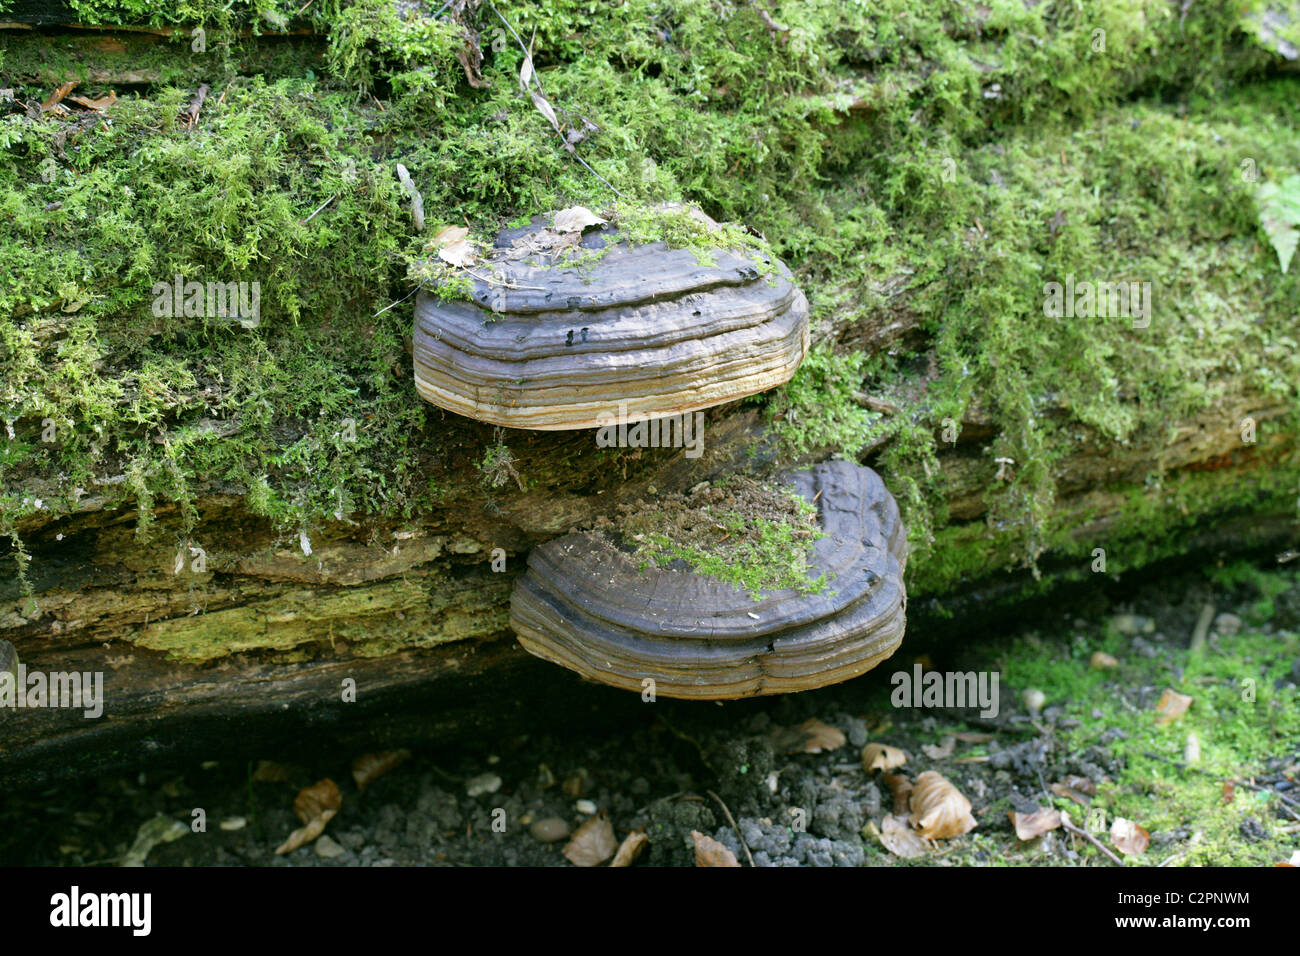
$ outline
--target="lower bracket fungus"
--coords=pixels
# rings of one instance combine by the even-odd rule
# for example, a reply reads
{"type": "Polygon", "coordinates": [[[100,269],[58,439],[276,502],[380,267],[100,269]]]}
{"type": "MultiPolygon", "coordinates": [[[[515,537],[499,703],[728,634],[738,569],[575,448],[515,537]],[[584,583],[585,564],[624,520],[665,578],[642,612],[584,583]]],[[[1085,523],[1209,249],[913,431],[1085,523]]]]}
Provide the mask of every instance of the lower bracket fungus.
{"type": "MultiPolygon", "coordinates": [[[[461,415],[502,426],[544,430],[596,428],[621,420],[634,421],[679,415],[749,396],[787,382],[808,352],[809,306],[785,265],[755,250],[708,249],[704,262],[690,248],[671,248],[662,240],[631,246],[611,227],[592,229],[579,219],[566,234],[565,210],[549,226],[540,218],[527,228],[502,231],[493,249],[462,278],[471,279],[467,300],[445,299],[423,292],[417,300],[413,352],[416,386],[424,400],[461,415]]],[[[707,222],[704,234],[722,242],[719,226],[697,212],[694,220],[707,222]]]]}
{"type": "Polygon", "coordinates": [[[810,543],[807,564],[809,578],[820,578],[820,587],[767,589],[758,594],[720,577],[702,574],[677,559],[665,567],[641,557],[632,543],[604,531],[574,533],[552,540],[531,552],[527,572],[516,581],[511,602],[511,623],[523,647],[535,655],[612,686],[676,698],[731,699],[809,690],[858,676],[894,653],[904,633],[906,598],[903,576],[908,546],[896,503],[875,471],[844,461],[833,461],[790,475],[787,480],[800,497],[815,506],[822,535],[810,543]]]}

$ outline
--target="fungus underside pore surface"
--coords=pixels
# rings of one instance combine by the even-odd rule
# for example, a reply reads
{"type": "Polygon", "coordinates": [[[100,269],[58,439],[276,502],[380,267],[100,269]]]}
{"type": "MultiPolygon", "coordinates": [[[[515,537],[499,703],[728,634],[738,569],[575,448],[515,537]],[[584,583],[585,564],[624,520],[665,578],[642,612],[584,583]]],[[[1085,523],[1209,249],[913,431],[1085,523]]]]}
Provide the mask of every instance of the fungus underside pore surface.
{"type": "Polygon", "coordinates": [[[811,544],[824,535],[817,522],[816,507],[789,489],[739,475],[711,485],[694,489],[688,494],[663,495],[648,508],[643,501],[626,507],[616,524],[606,521],[597,522],[595,530],[613,530],[616,538],[644,559],[643,570],[652,563],[668,570],[689,570],[724,580],[749,591],[757,601],[762,591],[790,588],[802,593],[820,593],[827,584],[824,575],[812,576],[810,569],[811,544]]]}
{"type": "MultiPolygon", "coordinates": [[[[869,445],[910,531],[909,591],[932,592],[1042,554],[1085,555],[1094,545],[1067,536],[1080,514],[1056,514],[1052,465],[1084,440],[1155,444],[1178,417],[1213,404],[1227,375],[1292,408],[1290,422],[1261,422],[1260,433],[1295,428],[1300,362],[1293,323],[1300,267],[1284,275],[1259,227],[1247,160],[1261,182],[1282,182],[1300,166],[1298,80],[1267,72],[1273,60],[1234,6],[1133,0],[1063,4],[768,2],[773,32],[750,4],[499,2],[495,6],[534,47],[537,74],[563,123],[598,127],[575,149],[636,208],[692,201],[716,219],[752,225],[795,272],[819,322],[853,323],[896,306],[920,316],[921,345],[902,341],[881,355],[815,350],[788,388],[757,398],[790,445],[853,456],[869,445]],[[936,455],[940,421],[961,418],[978,399],[995,433],[984,449],[986,520],[949,523],[936,455]],[[1119,319],[1055,319],[1042,314],[1043,282],[1066,276],[1152,282],[1156,311],[1145,331],[1119,319]],[[853,402],[856,391],[890,397],[905,413],[886,417],[853,402]]],[[[465,27],[424,17],[402,19],[388,1],[187,0],[163,10],[137,0],[73,0],[81,23],[184,25],[171,36],[87,36],[6,30],[0,44],[0,156],[0,528],[23,569],[22,530],[73,508],[81,488],[137,513],[142,536],[164,504],[191,525],[203,491],[230,490],[292,535],[338,520],[407,519],[464,490],[445,483],[456,459],[482,460],[492,430],[450,420],[415,396],[406,349],[413,298],[409,267],[427,259],[426,239],[445,224],[468,224],[477,240],[537,212],[580,204],[604,215],[617,197],[567,154],[517,82],[523,54],[485,5],[474,14],[488,87],[471,87],[457,58],[465,27]],[[260,282],[261,317],[256,329],[209,318],[155,317],[152,287],[172,279],[260,282]],[[81,96],[118,91],[106,119],[39,111],[39,103],[70,78],[81,96]],[[429,227],[416,235],[394,163],[403,162],[422,193],[429,227]],[[192,128],[181,118],[201,82],[212,86],[192,128]],[[315,35],[270,38],[284,21],[311,27],[315,35]],[[206,50],[192,50],[192,24],[206,27],[206,50]]],[[[1106,533],[1114,572],[1178,549],[1178,532],[1222,508],[1293,507],[1300,466],[1293,451],[1229,489],[1199,473],[1171,485],[1158,505],[1143,494],[1166,480],[1158,460],[1106,533]]]]}

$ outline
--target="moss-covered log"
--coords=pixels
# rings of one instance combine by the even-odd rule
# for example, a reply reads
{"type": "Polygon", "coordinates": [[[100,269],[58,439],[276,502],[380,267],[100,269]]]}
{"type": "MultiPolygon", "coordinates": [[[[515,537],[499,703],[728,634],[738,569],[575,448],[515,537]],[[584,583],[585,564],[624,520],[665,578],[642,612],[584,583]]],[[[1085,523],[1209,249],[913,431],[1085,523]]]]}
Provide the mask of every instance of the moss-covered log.
{"type": "Polygon", "coordinates": [[[0,582],[0,634],[29,668],[105,670],[109,718],[34,711],[4,714],[0,748],[29,768],[97,741],[122,753],[159,717],[217,725],[236,714],[334,707],[346,676],[380,694],[444,691],[520,661],[505,623],[510,584],[528,548],[636,501],[712,479],[842,455],[872,464],[899,498],[912,539],[908,593],[933,610],[1007,582],[1125,571],[1193,548],[1282,544],[1293,530],[1300,475],[1296,271],[1284,271],[1261,223],[1260,183],[1284,183],[1300,164],[1300,104],[1287,11],[1162,3],[933,5],[890,3],[651,4],[497,3],[511,33],[488,5],[342,2],[231,4],[73,1],[78,25],[147,30],[0,29],[0,530],[10,542],[0,582]],[[563,435],[495,430],[424,405],[415,395],[409,351],[414,286],[453,278],[426,243],[443,224],[466,224],[480,241],[538,211],[585,204],[647,238],[692,247],[700,238],[646,212],[664,201],[693,201],[716,219],[752,225],[794,271],[812,306],[814,351],[788,387],[708,412],[704,454],[596,447],[591,431],[563,435]],[[159,306],[174,279],[259,286],[254,322],[159,306]],[[1053,309],[1053,287],[1136,288],[1127,312],[1053,309]],[[513,37],[534,33],[535,71],[580,165],[517,82],[524,55],[513,37]],[[418,232],[394,168],[402,162],[422,195],[428,225],[418,232]]]}

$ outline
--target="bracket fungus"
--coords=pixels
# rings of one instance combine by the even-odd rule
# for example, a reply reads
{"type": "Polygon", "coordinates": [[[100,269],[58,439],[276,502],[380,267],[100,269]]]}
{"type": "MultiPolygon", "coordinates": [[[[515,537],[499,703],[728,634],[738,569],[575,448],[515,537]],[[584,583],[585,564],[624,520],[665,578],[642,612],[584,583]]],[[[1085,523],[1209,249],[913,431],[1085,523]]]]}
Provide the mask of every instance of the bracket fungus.
{"type": "Polygon", "coordinates": [[[730,699],[808,690],[856,677],[894,653],[904,633],[906,599],[903,576],[908,547],[896,502],[873,470],[836,460],[789,475],[797,494],[815,505],[823,535],[810,547],[810,573],[825,575],[827,585],[817,594],[789,588],[761,592],[757,600],[746,590],[718,578],[641,561],[628,545],[602,533],[572,533],[535,548],[511,596],[511,624],[525,650],[599,682],[638,692],[652,686],[656,695],[681,698],[730,699]]]}
{"type": "MultiPolygon", "coordinates": [[[[671,248],[662,241],[631,246],[611,227],[561,232],[539,216],[529,227],[500,232],[493,250],[473,270],[468,300],[445,300],[421,291],[416,303],[413,351],[416,386],[423,399],[455,413],[502,426],[543,430],[597,428],[615,420],[636,421],[683,414],[755,394],[787,382],[809,350],[809,308],[786,266],[757,253],[713,249],[706,265],[688,248],[671,248]]],[[[700,212],[691,213],[711,232],[719,227],[700,212]]]]}

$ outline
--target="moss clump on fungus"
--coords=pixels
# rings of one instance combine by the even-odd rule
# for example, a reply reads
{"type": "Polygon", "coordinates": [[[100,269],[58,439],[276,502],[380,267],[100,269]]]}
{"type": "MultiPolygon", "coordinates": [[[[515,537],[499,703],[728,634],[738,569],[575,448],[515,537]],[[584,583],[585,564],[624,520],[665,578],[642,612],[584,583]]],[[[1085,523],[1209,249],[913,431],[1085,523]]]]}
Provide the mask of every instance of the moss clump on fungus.
{"type": "MultiPolygon", "coordinates": [[[[751,224],[798,274],[820,316],[849,322],[873,306],[872,279],[906,273],[905,294],[933,348],[927,368],[907,355],[815,358],[786,397],[837,418],[804,417],[802,441],[850,451],[885,439],[877,465],[905,509],[921,574],[946,520],[934,454],[937,422],[963,414],[978,395],[998,432],[986,455],[1016,461],[1010,477],[990,485],[988,533],[1010,543],[999,555],[1028,562],[1053,541],[1051,465],[1088,430],[1116,443],[1147,440],[1185,410],[1210,404],[1223,371],[1273,396],[1294,396],[1296,350],[1288,346],[1297,274],[1281,277],[1256,228],[1243,157],[1268,177],[1300,165],[1294,81],[1254,79],[1271,54],[1243,30],[1237,9],[1197,5],[1182,13],[1161,2],[916,7],[902,1],[768,5],[775,30],[748,4],[669,7],[646,0],[613,6],[549,0],[496,4],[521,36],[532,38],[537,73],[562,124],[588,132],[575,149],[635,207],[689,200],[717,219],[751,224]],[[1158,289],[1156,318],[1143,334],[1118,322],[1048,320],[1041,312],[1043,282],[1073,272],[1081,278],[1146,278],[1158,289]],[[848,405],[849,388],[911,397],[887,420],[848,405]]],[[[425,256],[392,168],[400,160],[421,190],[429,222],[467,223],[478,236],[544,209],[608,206],[617,197],[571,157],[516,81],[524,53],[484,5],[462,22],[418,4],[188,1],[165,12],[141,1],[76,3],[82,23],[206,24],[209,57],[192,52],[181,29],[157,59],[181,64],[149,84],[123,84],[105,119],[32,110],[57,83],[37,69],[47,38],[19,33],[0,36],[0,82],[16,99],[0,105],[0,419],[15,435],[0,457],[0,534],[92,493],[138,508],[143,531],[155,502],[192,507],[201,489],[243,490],[252,509],[294,529],[350,516],[407,515],[431,503],[426,465],[446,441],[410,388],[404,341],[411,319],[411,290],[405,269],[425,256]],[[180,274],[188,281],[259,281],[262,321],[251,330],[210,318],[155,317],[153,286],[180,274]],[[474,87],[457,57],[476,34],[487,87],[474,87]],[[179,119],[201,81],[213,86],[192,129],[179,119]],[[279,37],[269,58],[255,35],[303,27],[316,35],[279,37]]],[[[83,56],[53,51],[51,65],[85,77],[79,93],[98,93],[83,56]]]]}
{"type": "Polygon", "coordinates": [[[827,584],[824,574],[813,577],[810,570],[811,549],[816,540],[825,536],[817,524],[816,507],[788,489],[738,476],[712,485],[695,489],[688,495],[670,494],[657,501],[654,507],[625,506],[617,526],[602,520],[595,525],[598,530],[616,529],[617,537],[637,554],[662,567],[675,567],[724,580],[749,591],[756,601],[764,590],[791,588],[800,593],[820,593],[827,584]]]}

